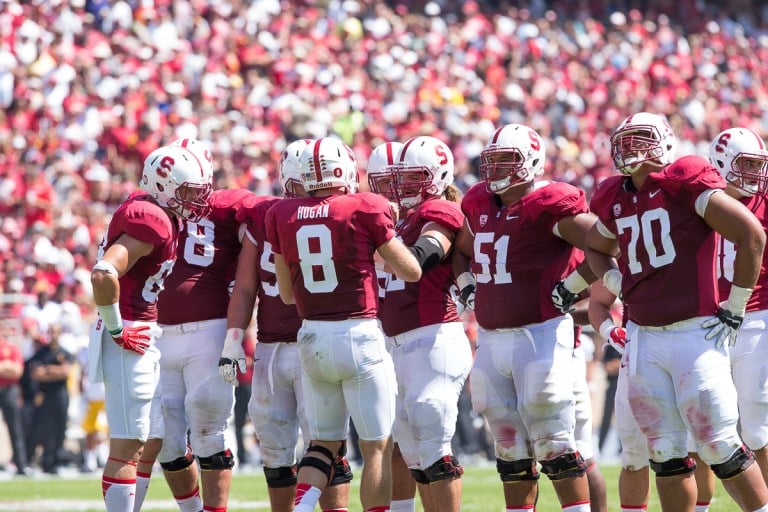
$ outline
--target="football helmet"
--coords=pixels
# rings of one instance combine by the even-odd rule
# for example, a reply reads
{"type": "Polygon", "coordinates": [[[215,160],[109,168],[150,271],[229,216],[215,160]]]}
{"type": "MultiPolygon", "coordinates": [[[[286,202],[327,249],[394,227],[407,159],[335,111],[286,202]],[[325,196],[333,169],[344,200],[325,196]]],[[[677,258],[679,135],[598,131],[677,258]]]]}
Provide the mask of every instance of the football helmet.
{"type": "Polygon", "coordinates": [[[299,159],[299,170],[301,181],[306,192],[343,186],[347,188],[347,193],[356,193],[358,181],[357,174],[357,162],[353,152],[346,144],[339,139],[332,137],[324,137],[313,141],[304,149],[299,159]]]}
{"type": "Polygon", "coordinates": [[[426,199],[441,196],[445,190],[454,180],[454,159],[450,148],[443,142],[435,137],[427,136],[418,136],[410,139],[403,144],[398,162],[391,167],[392,175],[392,189],[396,201],[401,208],[407,209],[415,207],[426,199]]]}
{"type": "Polygon", "coordinates": [[[155,149],[145,160],[139,186],[153,198],[160,206],[169,210],[178,216],[189,221],[196,222],[206,215],[209,209],[208,201],[212,188],[212,174],[208,171],[211,167],[206,165],[188,149],[177,145],[169,145],[155,149]]]}
{"type": "Polygon", "coordinates": [[[645,163],[657,167],[664,167],[673,162],[676,145],[676,138],[670,126],[664,117],[651,113],[642,112],[628,116],[614,132],[611,138],[611,153],[616,169],[627,176],[635,172],[645,163]]]}
{"type": "Polygon", "coordinates": [[[278,168],[280,182],[282,187],[284,196],[289,198],[302,196],[304,193],[300,175],[300,158],[304,149],[311,144],[312,139],[299,139],[288,144],[282,153],[278,168]]]}
{"type": "Polygon", "coordinates": [[[768,189],[768,152],[761,137],[747,128],[737,127],[725,130],[714,137],[710,145],[708,154],[710,163],[717,168],[726,181],[738,189],[744,195],[750,197],[757,194],[764,195],[768,189]]]}
{"type": "Polygon", "coordinates": [[[403,144],[399,142],[386,142],[374,148],[369,158],[366,169],[368,180],[370,190],[385,197],[391,201],[395,201],[394,193],[392,189],[392,183],[393,179],[391,167],[398,162],[400,154],[403,144]]]}
{"type": "Polygon", "coordinates": [[[528,126],[520,124],[508,124],[497,129],[481,153],[481,162],[479,166],[480,177],[484,180],[489,191],[500,194],[512,187],[533,181],[537,177],[544,173],[545,149],[543,140],[537,132],[528,126]]]}
{"type": "Polygon", "coordinates": [[[173,141],[170,145],[175,146],[179,146],[189,150],[201,163],[206,171],[212,176],[213,174],[213,159],[210,152],[202,141],[195,139],[185,138],[173,141]]]}

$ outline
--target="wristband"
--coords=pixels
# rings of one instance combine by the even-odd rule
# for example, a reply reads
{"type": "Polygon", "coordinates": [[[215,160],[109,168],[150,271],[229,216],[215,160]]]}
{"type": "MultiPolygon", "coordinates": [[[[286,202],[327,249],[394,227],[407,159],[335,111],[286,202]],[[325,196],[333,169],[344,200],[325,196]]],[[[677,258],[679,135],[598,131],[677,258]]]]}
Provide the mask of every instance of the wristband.
{"type": "Polygon", "coordinates": [[[240,346],[244,337],[244,329],[238,328],[227,328],[224,344],[225,348],[229,346],[235,345],[240,346]]]}
{"type": "Polygon", "coordinates": [[[728,299],[724,306],[726,308],[730,311],[740,316],[744,315],[748,301],[753,291],[753,288],[745,288],[734,284],[731,288],[728,299]]]}
{"type": "Polygon", "coordinates": [[[601,336],[604,340],[610,340],[610,332],[616,327],[613,320],[609,318],[602,322],[599,328],[599,332],[601,336]]]}
{"type": "Polygon", "coordinates": [[[98,312],[104,322],[105,326],[112,336],[119,335],[123,329],[122,320],[119,308],[119,303],[114,303],[109,305],[97,305],[98,312]]]}
{"type": "Polygon", "coordinates": [[[470,285],[475,286],[476,282],[474,275],[470,272],[462,272],[456,279],[457,286],[460,291],[470,285]]]}
{"type": "Polygon", "coordinates": [[[579,271],[574,270],[569,276],[567,276],[563,283],[564,287],[570,292],[574,294],[577,294],[586,289],[589,285],[586,281],[578,272],[579,271]]]}

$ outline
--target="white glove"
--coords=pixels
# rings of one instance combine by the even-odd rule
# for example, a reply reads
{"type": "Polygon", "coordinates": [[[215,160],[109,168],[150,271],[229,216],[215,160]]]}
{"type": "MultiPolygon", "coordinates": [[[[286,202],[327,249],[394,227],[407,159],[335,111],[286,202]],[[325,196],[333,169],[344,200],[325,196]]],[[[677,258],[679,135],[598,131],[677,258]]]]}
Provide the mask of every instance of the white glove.
{"type": "Polygon", "coordinates": [[[457,277],[457,286],[459,290],[459,294],[458,296],[459,302],[463,307],[461,313],[474,310],[476,282],[473,274],[469,272],[464,272],[457,277]]]}
{"type": "Polygon", "coordinates": [[[715,348],[721,348],[727,343],[732,347],[736,342],[737,332],[744,320],[747,302],[752,293],[752,289],[740,287],[736,285],[732,285],[728,300],[720,303],[716,316],[703,322],[701,326],[709,330],[705,337],[706,340],[716,339],[715,344],[715,348]]]}
{"type": "Polygon", "coordinates": [[[222,379],[226,382],[234,386],[238,386],[237,373],[239,368],[241,374],[246,373],[246,356],[242,346],[244,335],[244,330],[237,328],[229,328],[226,333],[225,341],[219,361],[219,372],[222,379]]]}
{"type": "Polygon", "coordinates": [[[624,328],[615,326],[612,319],[606,319],[600,327],[599,331],[604,340],[620,354],[624,354],[627,341],[627,333],[624,328]]]}
{"type": "Polygon", "coordinates": [[[604,286],[613,294],[619,299],[621,298],[622,278],[622,274],[617,268],[613,268],[607,271],[606,271],[602,278],[604,286]]]}

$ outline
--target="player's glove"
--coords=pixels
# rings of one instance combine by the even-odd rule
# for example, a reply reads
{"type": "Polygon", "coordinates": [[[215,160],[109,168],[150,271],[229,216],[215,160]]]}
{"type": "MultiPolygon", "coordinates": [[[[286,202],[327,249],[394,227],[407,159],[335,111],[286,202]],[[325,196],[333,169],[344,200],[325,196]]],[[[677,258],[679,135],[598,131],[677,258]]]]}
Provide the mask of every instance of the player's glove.
{"type": "Polygon", "coordinates": [[[464,311],[470,311],[474,310],[476,283],[474,275],[469,272],[464,272],[457,277],[457,286],[459,290],[459,294],[458,299],[462,306],[464,311]]]}
{"type": "Polygon", "coordinates": [[[702,327],[709,330],[705,337],[706,340],[710,340],[715,339],[715,347],[721,348],[727,343],[732,346],[736,343],[737,332],[744,320],[747,302],[752,293],[752,289],[740,287],[736,285],[732,285],[728,300],[720,303],[716,316],[702,323],[702,327]]]}
{"type": "Polygon", "coordinates": [[[624,354],[627,342],[628,342],[626,330],[622,327],[615,326],[612,319],[606,319],[600,327],[599,331],[604,340],[620,354],[624,354]]]}
{"type": "Polygon", "coordinates": [[[241,374],[246,373],[246,356],[242,346],[244,334],[244,330],[237,328],[231,328],[227,330],[224,345],[218,365],[221,378],[226,382],[234,386],[238,386],[238,382],[237,378],[238,372],[238,367],[241,374]]]}
{"type": "Polygon", "coordinates": [[[551,293],[551,298],[554,305],[557,310],[564,314],[569,313],[575,310],[574,304],[578,299],[578,294],[570,291],[566,288],[564,281],[559,281],[555,286],[551,293]]]}
{"type": "Polygon", "coordinates": [[[117,332],[109,331],[113,339],[121,348],[138,353],[139,355],[143,355],[149,347],[151,338],[147,331],[151,328],[145,324],[139,326],[123,327],[117,332]]]}
{"type": "Polygon", "coordinates": [[[716,316],[702,323],[702,327],[709,330],[705,337],[706,340],[710,340],[715,339],[715,346],[720,349],[727,343],[732,346],[735,344],[737,332],[744,320],[743,315],[739,315],[723,307],[725,303],[721,303],[716,316]]]}

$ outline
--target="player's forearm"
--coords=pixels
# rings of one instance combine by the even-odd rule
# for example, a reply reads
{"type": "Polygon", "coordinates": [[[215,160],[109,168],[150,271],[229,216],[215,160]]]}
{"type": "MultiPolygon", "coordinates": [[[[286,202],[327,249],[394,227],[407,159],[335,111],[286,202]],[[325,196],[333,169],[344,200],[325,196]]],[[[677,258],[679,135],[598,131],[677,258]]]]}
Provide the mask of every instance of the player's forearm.
{"type": "Polygon", "coordinates": [[[236,282],[228,307],[227,318],[227,328],[233,328],[246,329],[251,321],[256,298],[255,290],[250,290],[249,288],[241,286],[236,282]]]}
{"type": "Polygon", "coordinates": [[[764,234],[763,237],[753,236],[745,243],[739,244],[734,263],[734,269],[733,284],[745,288],[753,288],[759,276],[765,243],[764,234]]]}

